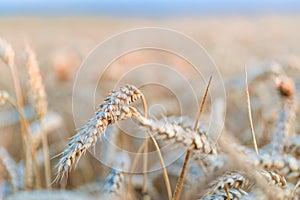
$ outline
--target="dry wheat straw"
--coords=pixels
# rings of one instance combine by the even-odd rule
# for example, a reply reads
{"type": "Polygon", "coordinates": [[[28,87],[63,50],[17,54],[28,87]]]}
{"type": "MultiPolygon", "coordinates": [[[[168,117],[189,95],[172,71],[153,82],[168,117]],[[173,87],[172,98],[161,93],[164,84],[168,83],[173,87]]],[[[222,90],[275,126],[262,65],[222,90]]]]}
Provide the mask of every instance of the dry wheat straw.
{"type": "Polygon", "coordinates": [[[94,146],[98,138],[102,136],[108,125],[113,124],[118,121],[127,119],[131,117],[131,110],[129,104],[141,98],[142,94],[136,87],[131,85],[121,87],[119,90],[113,90],[105,100],[102,104],[99,105],[99,109],[96,111],[95,116],[90,119],[85,126],[81,127],[78,131],[73,137],[69,143],[69,147],[61,153],[62,157],[57,165],[58,169],[58,173],[57,178],[59,180],[66,174],[70,171],[75,161],[79,159],[91,146],[94,146]]]}
{"type": "MultiPolygon", "coordinates": [[[[178,180],[175,188],[174,195],[174,200],[178,200],[180,197],[180,195],[184,181],[187,171],[187,167],[189,159],[191,155],[191,151],[192,150],[188,149],[186,154],[182,169],[178,180]]],[[[194,129],[192,130],[197,131],[198,129],[198,127],[201,115],[203,110],[207,95],[208,95],[208,91],[211,83],[212,78],[212,74],[209,79],[209,81],[206,88],[205,93],[203,97],[200,105],[200,109],[198,113],[198,115],[195,122],[194,129]]]]}
{"type": "Polygon", "coordinates": [[[42,122],[43,119],[47,112],[48,108],[48,104],[46,96],[45,88],[43,82],[42,75],[41,77],[39,66],[35,54],[30,47],[26,47],[26,57],[28,72],[30,80],[30,86],[31,90],[36,113],[37,117],[40,122],[41,129],[42,133],[42,144],[43,150],[44,162],[46,185],[47,189],[51,189],[51,175],[50,160],[49,153],[48,140],[47,135],[43,127],[42,122]]]}
{"type": "Polygon", "coordinates": [[[252,140],[256,154],[258,154],[258,150],[255,134],[253,125],[251,109],[251,104],[249,92],[248,81],[247,70],[245,66],[245,79],[246,89],[245,87],[246,91],[247,101],[248,117],[250,125],[251,130],[252,140]]]}

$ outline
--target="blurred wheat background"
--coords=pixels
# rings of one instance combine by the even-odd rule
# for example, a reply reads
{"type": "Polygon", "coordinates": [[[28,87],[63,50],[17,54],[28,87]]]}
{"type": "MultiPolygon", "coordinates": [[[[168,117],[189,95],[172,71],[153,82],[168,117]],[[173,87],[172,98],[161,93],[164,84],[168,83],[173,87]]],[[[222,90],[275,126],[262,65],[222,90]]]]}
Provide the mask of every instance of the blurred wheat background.
{"type": "MultiPolygon", "coordinates": [[[[55,167],[60,157],[54,157],[66,148],[70,137],[76,133],[72,110],[72,92],[77,70],[93,48],[111,36],[130,29],[145,27],[159,27],[171,29],[184,33],[198,42],[205,48],[218,67],[223,78],[227,96],[225,130],[225,134],[251,149],[252,145],[245,92],[245,77],[244,66],[248,67],[249,86],[254,128],[259,149],[272,141],[272,133],[276,126],[278,114],[281,109],[281,98],[276,90],[272,74],[286,75],[293,79],[296,85],[296,91],[299,86],[300,76],[300,27],[299,2],[289,1],[285,4],[279,1],[251,4],[247,1],[243,4],[230,1],[224,8],[220,5],[215,7],[206,0],[204,4],[188,2],[186,8],[184,2],[175,1],[173,9],[167,9],[168,5],[173,3],[153,1],[155,6],[145,9],[150,3],[125,2],[116,1],[117,7],[110,3],[93,3],[81,10],[77,8],[86,3],[76,3],[68,9],[72,1],[65,1],[57,11],[55,5],[60,1],[48,2],[39,8],[37,1],[26,1],[20,5],[14,1],[0,2],[3,6],[0,10],[0,37],[9,42],[15,51],[15,59],[24,99],[24,112],[34,133],[42,130],[35,124],[37,120],[32,103],[32,95],[29,91],[30,83],[24,50],[29,44],[35,53],[47,96],[48,112],[44,119],[44,128],[48,138],[51,173],[53,182],[57,171],[55,167]],[[152,12],[150,8],[159,8],[157,12],[152,12]]],[[[57,189],[62,187],[67,189],[63,197],[53,192],[52,196],[43,196],[42,192],[26,197],[26,199],[86,199],[88,194],[95,198],[106,199],[100,191],[110,169],[99,162],[88,152],[69,175],[67,183],[62,186],[56,182],[51,187],[57,189]]],[[[125,55],[114,62],[104,76],[103,84],[97,88],[98,99],[103,99],[113,84],[119,80],[124,73],[136,66],[150,62],[173,66],[188,78],[204,94],[205,85],[197,86],[199,80],[195,79],[194,72],[189,63],[171,54],[149,50],[142,50],[125,55]]],[[[19,168],[24,167],[24,161],[18,113],[11,105],[1,105],[0,110],[0,148],[6,150],[19,168]]],[[[174,105],[174,99],[164,92],[151,93],[151,88],[145,89],[145,95],[150,103],[162,102],[167,110],[164,114],[168,116],[180,114],[174,105]]],[[[152,184],[148,191],[150,199],[168,199],[163,181],[158,172],[149,175],[152,184]]],[[[0,90],[6,90],[14,97],[14,87],[10,69],[4,62],[0,62],[0,90]]],[[[18,196],[18,192],[13,195],[8,186],[7,170],[1,165],[0,182],[1,198],[21,199],[22,195],[18,196]]],[[[37,139],[38,161],[42,182],[42,187],[46,189],[46,182],[43,171],[44,163],[41,141],[37,139]]],[[[122,147],[132,151],[137,151],[139,144],[130,146],[130,137],[121,134],[116,142],[122,147]]],[[[181,169],[176,165],[168,170],[173,190],[181,169]]],[[[188,200],[202,197],[187,183],[183,193],[188,200]]],[[[89,101],[82,90],[82,116],[92,116],[84,108],[89,101]]],[[[296,120],[293,126],[293,135],[299,134],[299,114],[296,113],[296,120]]],[[[195,108],[185,108],[187,113],[191,113],[189,117],[196,118],[195,108]]],[[[141,191],[136,199],[146,198],[141,191]]],[[[209,115],[209,108],[204,110],[204,117],[209,115]]],[[[100,77],[91,76],[86,79],[96,80],[100,77]]],[[[172,84],[176,84],[175,78],[169,77],[172,84]]],[[[178,84],[179,89],[184,96],[184,89],[178,84]]],[[[198,185],[204,191],[205,182],[198,185]]],[[[297,170],[300,169],[298,153],[296,157],[298,161],[297,170]]],[[[141,182],[142,177],[138,177],[135,183],[141,182]]],[[[87,87],[93,88],[92,82],[87,87]]],[[[208,99],[207,107],[211,104],[208,99]]],[[[143,186],[136,186],[139,190],[143,186]]],[[[215,1],[216,5],[221,1],[215,1]]]]}

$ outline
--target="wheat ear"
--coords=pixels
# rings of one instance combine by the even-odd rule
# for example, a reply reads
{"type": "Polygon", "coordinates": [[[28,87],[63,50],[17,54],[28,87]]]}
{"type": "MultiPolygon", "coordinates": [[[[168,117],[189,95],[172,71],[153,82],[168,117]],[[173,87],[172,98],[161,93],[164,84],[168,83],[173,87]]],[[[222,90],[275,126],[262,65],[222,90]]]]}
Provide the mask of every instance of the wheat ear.
{"type": "Polygon", "coordinates": [[[285,177],[279,174],[272,171],[261,170],[260,173],[263,177],[265,177],[267,181],[270,185],[277,186],[282,188],[286,188],[287,187],[287,183],[285,177]]]}
{"type": "Polygon", "coordinates": [[[205,196],[211,195],[214,194],[218,194],[220,190],[230,189],[245,190],[250,188],[250,187],[254,184],[250,183],[249,179],[244,176],[241,172],[228,172],[223,175],[219,177],[214,181],[210,184],[210,187],[207,192],[205,196]]]}
{"type": "Polygon", "coordinates": [[[74,135],[69,143],[69,147],[62,152],[61,155],[62,156],[58,164],[57,163],[58,172],[56,180],[61,180],[65,174],[67,174],[71,169],[75,161],[79,159],[90,147],[95,145],[98,138],[102,136],[108,125],[113,124],[120,120],[124,120],[130,118],[132,114],[130,109],[129,104],[141,98],[142,94],[136,87],[131,85],[121,87],[119,90],[113,90],[105,100],[97,107],[99,107],[95,114],[95,116],[90,119],[85,126],[81,127],[78,131],[76,135],[74,135]]]}
{"type": "Polygon", "coordinates": [[[290,182],[292,183],[296,181],[300,178],[300,161],[295,158],[295,157],[288,155],[281,155],[277,154],[273,155],[268,154],[264,154],[259,156],[259,161],[258,165],[264,169],[270,171],[274,171],[283,176],[290,182]]]}
{"type": "Polygon", "coordinates": [[[50,160],[49,153],[48,140],[46,132],[44,130],[42,121],[47,112],[48,108],[48,104],[46,96],[45,88],[43,83],[43,79],[40,73],[40,71],[36,56],[32,49],[28,46],[26,49],[26,57],[28,72],[30,80],[30,86],[32,93],[35,109],[36,114],[38,119],[40,122],[41,130],[42,134],[42,145],[43,149],[45,174],[46,184],[47,189],[51,189],[51,175],[50,160]]]}
{"type": "Polygon", "coordinates": [[[245,196],[249,194],[248,193],[242,190],[234,189],[228,189],[227,192],[224,190],[222,190],[218,191],[218,194],[214,194],[205,196],[199,199],[200,200],[226,200],[231,199],[236,200],[241,199],[245,196]]]}

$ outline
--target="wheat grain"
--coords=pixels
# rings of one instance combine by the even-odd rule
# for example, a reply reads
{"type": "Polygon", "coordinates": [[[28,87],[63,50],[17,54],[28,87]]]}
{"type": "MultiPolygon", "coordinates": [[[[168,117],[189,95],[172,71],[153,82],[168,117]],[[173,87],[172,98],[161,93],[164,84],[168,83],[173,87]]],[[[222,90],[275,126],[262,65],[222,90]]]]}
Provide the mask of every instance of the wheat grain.
{"type": "Polygon", "coordinates": [[[102,104],[99,105],[99,109],[96,111],[95,116],[90,119],[87,124],[79,129],[77,134],[73,136],[73,137],[69,143],[69,147],[62,152],[62,157],[57,165],[58,169],[58,173],[57,177],[59,181],[59,179],[63,178],[64,174],[68,173],[71,169],[75,161],[79,159],[91,146],[94,146],[98,138],[102,136],[108,125],[114,124],[116,122],[120,120],[124,120],[130,118],[132,114],[129,104],[141,98],[142,94],[136,87],[131,85],[127,85],[120,88],[120,90],[113,90],[105,100],[102,104]]]}

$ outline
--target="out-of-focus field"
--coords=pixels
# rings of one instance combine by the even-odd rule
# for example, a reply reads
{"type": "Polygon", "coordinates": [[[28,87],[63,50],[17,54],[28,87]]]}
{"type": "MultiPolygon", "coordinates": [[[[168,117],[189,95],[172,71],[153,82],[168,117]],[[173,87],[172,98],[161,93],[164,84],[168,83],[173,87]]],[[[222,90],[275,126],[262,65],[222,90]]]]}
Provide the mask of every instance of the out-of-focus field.
{"type": "MultiPolygon", "coordinates": [[[[18,69],[22,84],[23,95],[27,95],[28,87],[27,83],[28,76],[24,64],[23,51],[26,44],[30,44],[36,53],[40,66],[46,89],[50,111],[58,114],[62,120],[61,125],[49,134],[51,157],[60,152],[66,147],[68,140],[75,132],[72,109],[72,91],[76,73],[81,63],[95,46],[112,36],[126,30],[144,27],[160,27],[176,30],[194,39],[205,48],[218,67],[223,77],[227,94],[227,112],[225,128],[234,134],[246,144],[251,144],[245,96],[243,83],[244,79],[244,66],[247,65],[249,73],[267,67],[277,62],[296,70],[300,70],[300,16],[266,16],[245,16],[241,17],[233,16],[207,16],[188,18],[141,19],[129,18],[65,18],[53,17],[35,18],[31,17],[19,18],[0,18],[0,36],[11,43],[15,49],[18,69]]],[[[114,63],[111,71],[107,72],[105,78],[107,85],[100,86],[99,93],[102,97],[109,89],[110,83],[119,80],[125,70],[149,62],[153,62],[175,66],[183,73],[193,78],[193,73],[188,63],[177,57],[150,51],[133,52],[121,58],[114,63]]],[[[272,89],[272,82],[267,82],[268,86],[258,86],[249,93],[256,91],[257,96],[253,96],[253,105],[254,125],[259,138],[267,137],[269,131],[259,116],[264,115],[267,124],[275,124],[280,103],[276,101],[276,93],[272,89]],[[266,96],[262,95],[264,89],[271,92],[266,96]],[[270,101],[275,111],[269,109],[270,101]],[[265,111],[265,115],[260,113],[265,111]],[[264,100],[256,100],[260,98],[264,100]]],[[[73,170],[69,177],[67,188],[73,188],[92,182],[105,168],[88,153],[80,160],[77,169],[73,170]]],[[[1,138],[0,145],[6,148],[16,160],[20,160],[22,156],[21,151],[21,140],[19,140],[19,129],[14,125],[7,126],[0,124],[1,138]]],[[[0,90],[14,91],[9,69],[0,61],[0,90]]],[[[82,91],[82,116],[88,116],[94,114],[85,112],[85,91],[82,91]]],[[[59,159],[53,158],[51,163],[53,178],[56,171],[54,167],[59,159]]],[[[9,111],[11,107],[3,107],[0,111],[9,111]]],[[[154,102],[156,98],[155,94],[149,101],[154,102]]],[[[136,151],[138,147],[130,147],[132,151],[136,151]]],[[[186,108],[196,113],[194,108],[186,108]]],[[[94,79],[98,77],[87,77],[87,79],[94,79]]],[[[54,187],[59,187],[55,182],[54,187]]],[[[30,101],[26,98],[26,104],[30,101]]],[[[259,145],[264,144],[258,141],[259,145]]]]}
{"type": "MultiPolygon", "coordinates": [[[[123,19],[117,18],[40,18],[0,18],[0,35],[13,45],[17,53],[17,60],[21,63],[24,56],[23,51],[26,44],[30,44],[37,53],[38,58],[44,77],[49,99],[50,107],[57,112],[63,113],[69,130],[72,130],[72,122],[71,109],[71,93],[76,71],[84,59],[93,48],[107,38],[126,30],[143,27],[156,27],[169,28],[183,33],[199,42],[209,53],[224,77],[236,75],[244,75],[244,65],[250,67],[269,60],[288,59],[293,64],[298,65],[300,53],[300,17],[296,16],[252,16],[244,17],[228,16],[212,17],[205,16],[194,18],[182,18],[155,20],[127,18],[123,19]]],[[[138,64],[142,64],[146,61],[157,61],[171,65],[176,62],[186,65],[180,58],[155,58],[151,60],[151,52],[130,54],[118,63],[122,66],[134,66],[138,64]]],[[[8,70],[1,62],[1,78],[0,82],[3,89],[13,89],[8,79],[8,70]]],[[[20,74],[24,79],[23,72],[27,69],[21,65],[20,74]]],[[[180,66],[187,68],[191,66],[180,66]]]]}

